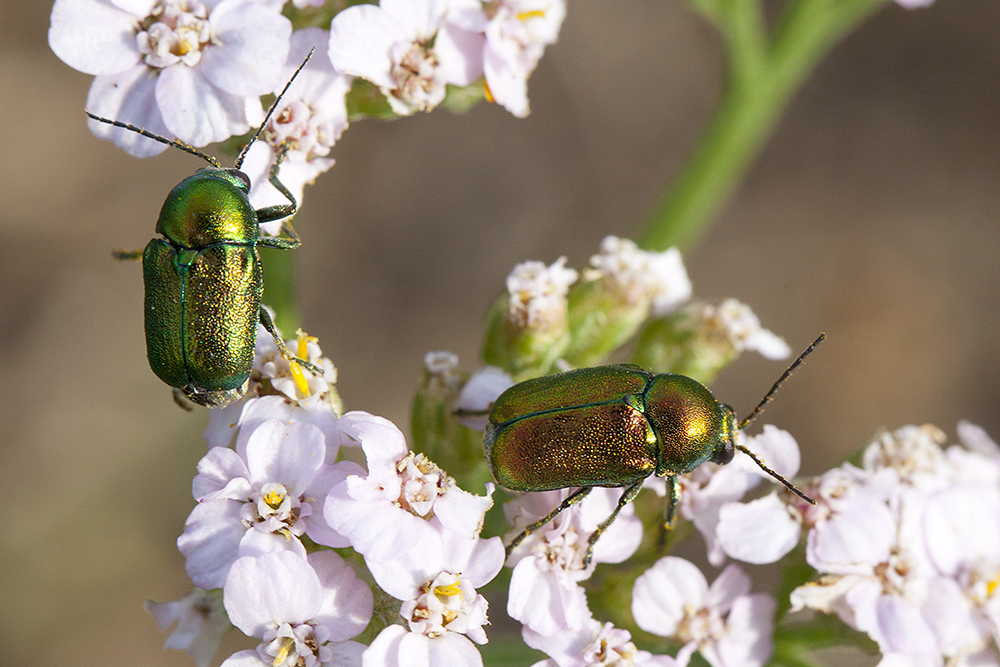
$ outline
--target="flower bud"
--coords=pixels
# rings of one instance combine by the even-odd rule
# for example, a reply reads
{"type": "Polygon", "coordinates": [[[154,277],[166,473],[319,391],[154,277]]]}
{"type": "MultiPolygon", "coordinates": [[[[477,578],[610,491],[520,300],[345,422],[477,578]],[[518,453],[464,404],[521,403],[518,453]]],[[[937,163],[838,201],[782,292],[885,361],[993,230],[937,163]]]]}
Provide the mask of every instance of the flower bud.
{"type": "Polygon", "coordinates": [[[717,305],[698,301],[692,302],[676,313],[654,319],[647,323],[640,335],[633,361],[644,368],[658,372],[669,372],[685,375],[706,384],[745,350],[756,350],[769,359],[779,359],[787,357],[791,351],[782,339],[760,326],[759,320],[749,307],[734,299],[728,299],[717,305]]]}
{"type": "Polygon", "coordinates": [[[690,297],[691,285],[683,265],[679,251],[675,247],[661,253],[642,251],[630,240],[609,236],[602,241],[600,253],[589,260],[593,267],[584,272],[583,280],[570,290],[568,318],[571,342],[563,357],[570,365],[578,367],[591,366],[600,363],[604,357],[630,339],[650,314],[670,312],[690,297]]]}
{"type": "Polygon", "coordinates": [[[576,271],[565,267],[566,258],[562,257],[547,268],[542,262],[530,261],[518,264],[507,278],[507,292],[496,300],[488,312],[483,357],[487,364],[500,367],[518,381],[549,373],[568,345],[569,337],[567,326],[567,290],[579,275],[576,271]]]}

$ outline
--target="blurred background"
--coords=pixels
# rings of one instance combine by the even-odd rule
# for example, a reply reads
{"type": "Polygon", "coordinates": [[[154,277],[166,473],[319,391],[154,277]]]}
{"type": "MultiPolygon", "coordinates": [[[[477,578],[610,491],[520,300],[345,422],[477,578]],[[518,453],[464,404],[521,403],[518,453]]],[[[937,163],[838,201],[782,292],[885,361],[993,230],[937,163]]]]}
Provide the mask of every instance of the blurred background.
{"type": "MultiPolygon", "coordinates": [[[[940,0],[928,10],[906,11],[892,4],[839,45],[794,100],[744,184],[707,235],[684,257],[697,297],[742,299],[797,352],[823,330],[830,338],[769,406],[764,420],[790,430],[803,448],[802,474],[817,474],[839,463],[880,429],[932,422],[953,436],[957,419],[970,419],[1000,439],[996,394],[1000,381],[1000,38],[1000,4],[993,0],[940,0]]],[[[144,358],[141,267],[111,261],[110,250],[146,244],[167,191],[203,164],[177,151],[140,161],[89,135],[82,112],[91,77],[72,70],[50,53],[46,41],[50,3],[9,0],[0,6],[0,117],[4,122],[0,185],[0,468],[9,516],[0,543],[0,663],[27,665],[99,664],[192,665],[187,654],[162,651],[162,636],[141,601],[179,599],[189,586],[174,542],[192,505],[190,484],[209,414],[179,410],[144,358]]],[[[297,252],[304,325],[340,369],[339,389],[348,407],[387,416],[407,431],[409,405],[427,350],[452,349],[470,369],[477,366],[483,314],[514,264],[532,258],[550,263],[563,254],[579,269],[607,234],[633,235],[698,135],[719,93],[721,59],[717,36],[682,0],[572,1],[559,43],[549,48],[529,86],[532,114],[524,121],[486,103],[459,117],[442,111],[390,123],[367,121],[351,126],[333,152],[338,164],[309,188],[295,224],[305,243],[297,252]]],[[[744,414],[785,367],[748,353],[725,371],[711,388],[744,414]]]]}

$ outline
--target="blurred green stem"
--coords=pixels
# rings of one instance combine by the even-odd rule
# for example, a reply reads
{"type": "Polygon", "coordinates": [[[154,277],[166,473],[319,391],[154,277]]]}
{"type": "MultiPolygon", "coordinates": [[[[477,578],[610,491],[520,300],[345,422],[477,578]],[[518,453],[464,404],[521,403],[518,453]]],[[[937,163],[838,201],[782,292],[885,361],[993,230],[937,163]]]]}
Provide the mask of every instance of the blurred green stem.
{"type": "Polygon", "coordinates": [[[792,0],[785,8],[769,35],[760,0],[687,0],[720,28],[726,48],[727,78],[720,103],[694,151],[638,236],[638,243],[646,249],[662,251],[671,246],[688,247],[699,237],[730,196],[773,129],[792,96],[834,44],[889,0],[792,0]]]}
{"type": "Polygon", "coordinates": [[[296,331],[301,325],[298,306],[296,288],[294,251],[261,247],[260,252],[263,268],[265,288],[262,303],[275,311],[274,321],[285,338],[293,337],[296,331]]]}

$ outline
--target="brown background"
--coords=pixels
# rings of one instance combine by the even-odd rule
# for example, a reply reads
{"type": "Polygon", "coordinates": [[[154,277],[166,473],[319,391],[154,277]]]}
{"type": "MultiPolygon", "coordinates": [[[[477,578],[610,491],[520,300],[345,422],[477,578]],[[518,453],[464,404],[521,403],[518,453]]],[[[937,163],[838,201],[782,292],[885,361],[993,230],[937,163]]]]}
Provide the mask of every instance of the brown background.
{"type": "MultiPolygon", "coordinates": [[[[994,0],[940,0],[931,10],[907,11],[891,5],[838,47],[796,98],[740,191],[686,261],[698,296],[739,297],[797,351],[822,330],[831,337],[768,410],[767,419],[790,430],[804,447],[804,474],[820,473],[863,444],[880,428],[932,421],[953,435],[957,419],[968,418],[1000,436],[998,356],[1000,153],[1000,5],[994,0]]],[[[173,543],[192,504],[188,491],[208,415],[182,413],[145,364],[139,266],[112,263],[109,250],[145,244],[166,191],[201,164],[180,152],[140,161],[89,135],[81,112],[91,79],[61,63],[47,48],[48,3],[9,0],[0,7],[0,117],[3,121],[3,159],[0,163],[0,465],[6,522],[0,541],[0,654],[5,664],[191,664],[186,655],[161,651],[162,636],[140,606],[143,599],[171,600],[186,592],[186,579],[173,543]]],[[[690,147],[719,92],[720,58],[716,36],[678,0],[573,1],[558,45],[550,49],[530,85],[533,114],[523,122],[484,104],[461,118],[442,111],[394,123],[362,122],[349,129],[333,153],[339,164],[308,191],[296,224],[306,243],[298,252],[305,325],[341,369],[340,389],[349,407],[382,414],[403,425],[425,351],[450,348],[474,366],[484,310],[515,262],[568,255],[573,266],[583,264],[606,233],[630,236],[690,147]]],[[[747,355],[722,375],[712,389],[741,413],[752,406],[784,367],[747,355]]]]}

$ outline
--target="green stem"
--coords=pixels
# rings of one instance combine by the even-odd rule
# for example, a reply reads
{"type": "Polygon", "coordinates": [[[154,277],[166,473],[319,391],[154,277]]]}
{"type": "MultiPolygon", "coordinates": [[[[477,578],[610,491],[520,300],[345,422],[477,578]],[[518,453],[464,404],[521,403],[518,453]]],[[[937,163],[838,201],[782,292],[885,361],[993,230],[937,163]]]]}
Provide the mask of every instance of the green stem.
{"type": "Polygon", "coordinates": [[[297,300],[295,273],[295,259],[293,251],[270,248],[260,248],[259,252],[262,260],[265,289],[262,302],[275,311],[274,322],[285,338],[294,336],[301,323],[297,300]]]}
{"type": "Polygon", "coordinates": [[[640,245],[650,250],[663,250],[671,246],[688,247],[699,237],[733,192],[773,129],[792,96],[819,62],[837,41],[889,0],[794,0],[786,8],[768,40],[759,6],[755,0],[690,0],[720,26],[727,45],[728,75],[719,105],[694,152],[638,236],[640,245]]]}

